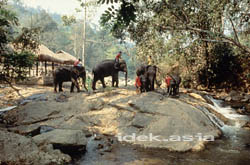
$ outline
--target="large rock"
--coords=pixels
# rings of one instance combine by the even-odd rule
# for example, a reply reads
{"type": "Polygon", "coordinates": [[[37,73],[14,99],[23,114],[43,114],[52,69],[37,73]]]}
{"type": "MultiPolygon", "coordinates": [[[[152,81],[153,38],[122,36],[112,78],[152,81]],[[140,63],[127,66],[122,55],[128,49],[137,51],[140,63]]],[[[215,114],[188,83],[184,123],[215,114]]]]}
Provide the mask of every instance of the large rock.
{"type": "Polygon", "coordinates": [[[110,105],[115,104],[119,105],[120,109],[126,109],[133,108],[133,113],[136,113],[130,125],[124,124],[128,126],[123,128],[117,130],[117,137],[130,143],[134,144],[138,144],[145,147],[156,148],[163,148],[168,149],[174,151],[202,150],[204,148],[204,144],[216,137],[220,136],[221,132],[210,120],[202,111],[190,105],[175,99],[162,97],[162,95],[151,92],[147,92],[149,93],[144,93],[139,96],[134,96],[130,97],[127,101],[127,105],[123,103],[126,100],[115,101],[110,105]],[[135,139],[142,135],[143,135],[144,140],[137,140],[135,139]],[[131,131],[133,126],[134,127],[138,128],[131,131]],[[158,137],[156,139],[152,138],[156,136],[158,137]]]}
{"type": "Polygon", "coordinates": [[[59,164],[57,165],[67,163],[71,161],[71,159],[69,156],[62,153],[58,150],[54,150],[51,145],[42,145],[40,146],[36,145],[34,141],[30,138],[16,134],[0,130],[0,164],[20,164],[24,165],[37,164],[42,165],[59,164]]]}
{"type": "MultiPolygon", "coordinates": [[[[33,124],[44,125],[62,129],[48,132],[34,137],[36,144],[49,143],[56,147],[61,146],[61,150],[67,146],[74,144],[78,141],[82,142],[84,139],[80,140],[84,135],[81,133],[74,132],[74,130],[83,130],[85,129],[102,134],[113,135],[133,135],[133,133],[137,136],[143,135],[152,136],[160,136],[164,138],[169,138],[174,135],[181,137],[180,141],[172,140],[159,142],[155,140],[139,141],[128,141],[133,144],[138,144],[145,147],[163,148],[175,151],[202,150],[206,141],[200,141],[199,138],[209,135],[216,137],[220,135],[220,131],[209,119],[205,113],[191,105],[182,102],[178,99],[167,98],[160,94],[153,92],[149,92],[137,95],[133,86],[123,89],[111,88],[106,91],[98,91],[90,95],[83,93],[77,93],[71,94],[67,102],[59,103],[55,101],[56,94],[52,97],[44,104],[44,102],[33,102],[23,106],[14,114],[18,118],[15,125],[29,125],[33,124]],[[183,139],[184,135],[189,135],[189,139],[183,139]],[[191,141],[190,136],[194,136],[191,141]],[[81,136],[75,136],[79,133],[81,136]]],[[[21,131],[24,132],[29,132],[30,129],[21,131]]],[[[205,100],[199,97],[200,102],[205,100]]],[[[80,143],[80,146],[87,145],[80,143]]]]}
{"type": "Polygon", "coordinates": [[[52,144],[55,149],[59,149],[63,152],[71,155],[72,154],[78,153],[85,152],[87,141],[85,135],[82,130],[77,130],[59,129],[55,129],[55,130],[38,135],[33,137],[34,141],[38,144],[43,144],[45,143],[52,144]]]}

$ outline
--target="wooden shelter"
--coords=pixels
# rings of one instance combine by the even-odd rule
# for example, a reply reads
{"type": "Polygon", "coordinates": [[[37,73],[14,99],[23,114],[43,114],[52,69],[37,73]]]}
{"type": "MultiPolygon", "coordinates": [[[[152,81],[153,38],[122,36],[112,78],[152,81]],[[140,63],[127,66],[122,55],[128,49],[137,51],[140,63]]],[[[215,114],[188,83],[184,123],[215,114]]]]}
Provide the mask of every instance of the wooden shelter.
{"type": "Polygon", "coordinates": [[[57,58],[56,54],[45,46],[46,45],[41,44],[41,46],[40,44],[37,50],[35,50],[35,54],[37,55],[38,62],[37,60],[36,67],[36,76],[38,76],[39,61],[40,62],[44,62],[45,68],[45,74],[46,76],[48,72],[47,69],[48,62],[51,62],[52,64],[52,71],[54,70],[54,66],[55,62],[57,64],[63,64],[63,61],[61,59],[57,58]]]}
{"type": "Polygon", "coordinates": [[[44,45],[41,44],[35,52],[35,53],[38,57],[38,61],[45,62],[49,62],[63,64],[63,61],[57,57],[55,53],[50,50],[44,45]]]}
{"type": "MultiPolygon", "coordinates": [[[[36,54],[38,58],[38,62],[43,62],[45,63],[45,76],[47,73],[47,62],[51,62],[52,64],[52,70],[54,70],[54,65],[56,64],[60,64],[73,65],[77,58],[70,54],[62,50],[59,51],[55,53],[50,50],[44,45],[40,44],[38,48],[35,53],[36,54]]],[[[37,76],[38,74],[38,63],[37,64],[37,76]]]]}
{"type": "Polygon", "coordinates": [[[61,50],[57,52],[56,53],[56,57],[64,62],[62,63],[64,64],[71,65],[75,64],[74,63],[77,59],[77,58],[66,52],[62,50],[61,50]]]}

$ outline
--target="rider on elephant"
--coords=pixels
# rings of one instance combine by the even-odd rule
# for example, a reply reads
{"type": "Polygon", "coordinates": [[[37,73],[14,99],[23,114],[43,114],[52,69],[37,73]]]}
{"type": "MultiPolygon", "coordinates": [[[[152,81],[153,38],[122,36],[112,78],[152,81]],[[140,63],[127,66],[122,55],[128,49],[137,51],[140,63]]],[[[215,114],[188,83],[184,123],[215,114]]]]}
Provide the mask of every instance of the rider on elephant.
{"type": "Polygon", "coordinates": [[[77,66],[82,66],[81,61],[83,61],[79,58],[78,60],[74,62],[74,66],[76,67],[77,66]]]}
{"type": "Polygon", "coordinates": [[[115,59],[115,63],[114,68],[117,69],[118,69],[119,63],[120,58],[121,59],[122,52],[120,50],[119,53],[116,55],[115,59]]]}
{"type": "Polygon", "coordinates": [[[149,56],[148,57],[148,65],[153,65],[153,60],[151,55],[149,56]]]}

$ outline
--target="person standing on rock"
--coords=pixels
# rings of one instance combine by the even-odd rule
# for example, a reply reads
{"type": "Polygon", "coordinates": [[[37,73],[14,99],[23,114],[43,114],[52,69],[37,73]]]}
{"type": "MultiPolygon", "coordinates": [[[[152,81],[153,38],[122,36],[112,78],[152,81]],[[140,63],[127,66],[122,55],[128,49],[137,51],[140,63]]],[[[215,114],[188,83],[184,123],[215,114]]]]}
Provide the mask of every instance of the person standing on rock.
{"type": "Polygon", "coordinates": [[[136,93],[139,93],[141,87],[141,83],[140,78],[139,76],[136,76],[135,86],[136,88],[136,93]]]}

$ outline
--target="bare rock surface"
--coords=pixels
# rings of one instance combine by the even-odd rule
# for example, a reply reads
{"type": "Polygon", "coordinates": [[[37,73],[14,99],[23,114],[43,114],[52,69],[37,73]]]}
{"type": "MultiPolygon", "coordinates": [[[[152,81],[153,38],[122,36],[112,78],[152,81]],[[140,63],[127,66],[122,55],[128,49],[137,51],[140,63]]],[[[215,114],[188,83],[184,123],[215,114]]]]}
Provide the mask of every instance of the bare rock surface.
{"type": "MultiPolygon", "coordinates": [[[[79,93],[74,93],[64,92],[64,96],[67,97],[67,102],[57,102],[56,100],[60,95],[60,93],[53,93],[53,89],[46,91],[46,95],[47,101],[32,101],[24,105],[21,105],[13,111],[7,111],[3,118],[5,120],[12,119],[8,122],[13,126],[7,130],[17,133],[26,135],[37,130],[42,126],[46,126],[54,128],[54,130],[37,135],[31,138],[27,138],[18,134],[14,134],[16,139],[27,140],[26,144],[22,142],[24,144],[39,149],[39,146],[44,144],[51,145],[56,149],[60,149],[63,153],[70,146],[80,146],[80,148],[70,149],[73,150],[84,149],[87,144],[85,136],[86,132],[93,132],[105,135],[116,136],[118,139],[125,136],[130,136],[127,140],[120,139],[132,144],[150,148],[156,148],[167,149],[173,151],[197,151],[202,150],[207,142],[202,139],[212,136],[216,138],[221,134],[220,130],[210,121],[209,117],[199,109],[176,98],[172,98],[166,97],[161,94],[155,92],[151,92],[140,94],[136,94],[134,87],[111,88],[101,89],[91,94],[83,92],[79,93]],[[138,140],[138,137],[143,138],[138,140]],[[152,137],[157,136],[157,138],[152,137]]],[[[15,148],[14,144],[9,146],[9,150],[15,148]]],[[[22,154],[28,154],[30,150],[24,151],[22,154]]],[[[5,137],[10,133],[2,132],[5,137]]],[[[196,99],[206,102],[200,97],[196,99]]],[[[57,155],[50,155],[57,158],[57,155]]],[[[0,158],[2,159],[7,161],[6,158],[0,158]]],[[[43,92],[40,89],[39,94],[43,92]]],[[[184,94],[187,97],[191,97],[184,94]]],[[[34,155],[34,161],[36,160],[34,155]]]]}
{"type": "Polygon", "coordinates": [[[16,134],[0,130],[0,163],[19,164],[27,165],[32,164],[48,165],[51,164],[60,164],[67,163],[71,161],[71,158],[67,155],[62,153],[58,150],[54,150],[52,146],[47,144],[48,145],[36,145],[36,143],[30,138],[16,134]]]}

